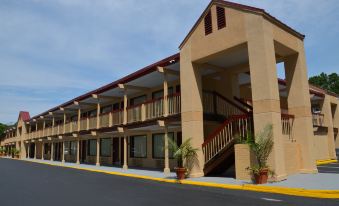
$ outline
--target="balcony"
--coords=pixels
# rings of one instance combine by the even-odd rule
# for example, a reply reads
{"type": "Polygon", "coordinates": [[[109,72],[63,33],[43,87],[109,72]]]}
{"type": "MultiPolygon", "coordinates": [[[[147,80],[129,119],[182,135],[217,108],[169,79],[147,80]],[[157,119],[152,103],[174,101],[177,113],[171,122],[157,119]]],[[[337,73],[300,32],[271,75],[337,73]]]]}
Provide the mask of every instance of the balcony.
{"type": "MultiPolygon", "coordinates": [[[[53,127],[48,127],[43,130],[33,131],[27,135],[29,139],[48,137],[50,136],[66,134],[79,131],[78,124],[80,124],[80,131],[84,131],[88,130],[97,129],[97,118],[99,118],[99,128],[105,128],[114,126],[123,125],[124,121],[124,109],[120,109],[101,114],[97,117],[98,116],[80,118],[80,121],[76,120],[67,122],[64,124],[60,124],[53,127]]],[[[180,114],[181,110],[181,97],[180,93],[176,93],[163,98],[153,99],[144,103],[137,105],[127,107],[127,123],[130,124],[143,121],[150,120],[173,115],[180,114]],[[165,111],[165,107],[167,107],[167,112],[165,111]]]]}

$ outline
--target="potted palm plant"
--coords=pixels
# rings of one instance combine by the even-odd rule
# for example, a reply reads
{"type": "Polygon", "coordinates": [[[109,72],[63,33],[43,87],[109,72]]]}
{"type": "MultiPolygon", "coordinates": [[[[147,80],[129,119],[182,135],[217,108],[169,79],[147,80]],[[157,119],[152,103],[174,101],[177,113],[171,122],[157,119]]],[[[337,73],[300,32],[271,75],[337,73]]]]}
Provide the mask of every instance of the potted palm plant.
{"type": "Polygon", "coordinates": [[[256,164],[247,168],[251,173],[252,173],[255,184],[263,184],[267,183],[268,176],[269,174],[273,175],[274,172],[270,169],[267,163],[268,158],[274,146],[272,128],[274,127],[271,125],[266,125],[262,132],[261,132],[255,136],[255,141],[249,141],[248,143],[250,147],[250,148],[254,155],[256,160],[256,164]]]}
{"type": "Polygon", "coordinates": [[[180,180],[184,179],[189,173],[190,171],[190,165],[192,165],[192,161],[193,163],[197,156],[197,154],[198,148],[194,148],[191,144],[191,138],[185,140],[179,147],[176,142],[170,139],[169,140],[169,146],[173,153],[173,157],[177,160],[177,166],[175,169],[177,175],[177,179],[180,180]]]}

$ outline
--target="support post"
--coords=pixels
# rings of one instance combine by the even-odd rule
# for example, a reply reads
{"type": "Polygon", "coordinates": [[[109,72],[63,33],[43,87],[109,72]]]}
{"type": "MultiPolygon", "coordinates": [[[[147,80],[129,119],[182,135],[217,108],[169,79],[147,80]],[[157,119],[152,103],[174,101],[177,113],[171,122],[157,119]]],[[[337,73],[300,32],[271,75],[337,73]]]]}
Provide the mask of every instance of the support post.
{"type": "Polygon", "coordinates": [[[278,84],[277,79],[277,74],[273,33],[271,25],[265,23],[266,21],[261,16],[251,17],[246,18],[246,22],[248,43],[248,50],[250,69],[251,84],[253,104],[254,131],[256,134],[262,131],[268,124],[272,124],[273,128],[272,132],[273,136],[274,146],[269,158],[268,164],[275,172],[274,180],[278,181],[286,179],[285,159],[284,150],[284,142],[282,132],[280,101],[278,84]]]}
{"type": "Polygon", "coordinates": [[[62,163],[65,163],[65,141],[63,141],[62,144],[62,163]]]}
{"type": "Polygon", "coordinates": [[[169,162],[169,155],[168,140],[168,128],[165,124],[164,129],[165,130],[164,137],[164,147],[165,155],[164,153],[165,163],[164,173],[167,177],[170,173],[169,162]]]}
{"type": "Polygon", "coordinates": [[[163,93],[164,97],[163,99],[164,103],[163,101],[164,116],[167,117],[168,115],[168,109],[169,111],[168,106],[168,86],[167,75],[165,72],[163,75],[164,79],[163,86],[163,93]]]}
{"type": "Polygon", "coordinates": [[[123,113],[123,124],[126,125],[127,123],[127,115],[128,117],[127,112],[127,103],[128,105],[127,96],[127,92],[125,88],[124,90],[124,96],[123,100],[124,98],[123,113]]]}
{"type": "Polygon", "coordinates": [[[288,109],[289,113],[294,115],[294,128],[297,128],[293,131],[293,135],[299,144],[301,149],[300,154],[301,165],[300,171],[304,173],[316,173],[317,171],[316,163],[315,158],[313,151],[314,144],[313,142],[314,137],[312,121],[311,107],[309,91],[309,87],[307,75],[307,69],[304,50],[303,43],[301,40],[298,42],[299,52],[286,57],[284,62],[286,79],[288,95],[287,102],[288,100],[288,109]]]}
{"type": "Polygon", "coordinates": [[[80,123],[81,119],[81,109],[79,105],[78,114],[78,118],[77,122],[78,120],[77,128],[78,126],[77,131],[79,131],[80,133],[81,127],[80,123]]]}
{"type": "Polygon", "coordinates": [[[37,142],[33,143],[35,144],[34,157],[35,160],[37,157],[37,142]]]}
{"type": "Polygon", "coordinates": [[[42,145],[41,158],[43,161],[44,159],[45,147],[44,142],[41,142],[42,145]]]}
{"type": "Polygon", "coordinates": [[[127,150],[127,136],[124,132],[124,156],[123,169],[126,170],[128,169],[127,158],[127,153],[128,155],[127,150]]]}
{"type": "Polygon", "coordinates": [[[78,137],[77,142],[77,155],[76,164],[80,164],[80,140],[78,137]]]}
{"type": "Polygon", "coordinates": [[[96,128],[99,129],[100,127],[100,103],[98,100],[97,107],[97,115],[96,128]]]}
{"type": "Polygon", "coordinates": [[[50,160],[53,161],[54,161],[54,144],[52,140],[51,143],[51,155],[50,160]]]}
{"type": "Polygon", "coordinates": [[[96,143],[97,148],[96,161],[96,166],[100,166],[100,139],[101,138],[97,137],[97,142],[96,140],[97,145],[96,143]]]}

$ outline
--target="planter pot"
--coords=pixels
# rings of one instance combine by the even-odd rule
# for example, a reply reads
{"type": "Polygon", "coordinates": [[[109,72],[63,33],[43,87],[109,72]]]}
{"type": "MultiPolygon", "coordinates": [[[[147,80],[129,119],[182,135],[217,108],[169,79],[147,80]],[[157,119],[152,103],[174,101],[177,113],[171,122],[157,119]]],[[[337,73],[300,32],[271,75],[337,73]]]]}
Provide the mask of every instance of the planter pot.
{"type": "Polygon", "coordinates": [[[185,179],[186,168],[175,168],[177,177],[178,181],[179,180],[185,179]]]}
{"type": "Polygon", "coordinates": [[[259,174],[254,174],[255,184],[263,184],[267,183],[268,177],[268,169],[264,169],[260,171],[259,174]]]}

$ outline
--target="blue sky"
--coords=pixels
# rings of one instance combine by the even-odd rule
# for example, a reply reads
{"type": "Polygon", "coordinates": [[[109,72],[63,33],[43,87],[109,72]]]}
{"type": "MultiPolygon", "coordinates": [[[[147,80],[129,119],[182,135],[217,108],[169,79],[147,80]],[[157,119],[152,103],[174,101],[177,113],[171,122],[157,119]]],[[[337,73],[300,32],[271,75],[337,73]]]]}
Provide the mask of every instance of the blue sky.
{"type": "MultiPolygon", "coordinates": [[[[8,123],[15,122],[19,111],[24,109],[35,115],[83,93],[113,81],[138,69],[174,53],[178,52],[178,46],[210,0],[126,0],[122,1],[110,0],[0,0],[0,99],[0,122],[8,123]]],[[[283,0],[279,1],[265,0],[238,0],[237,2],[262,8],[271,14],[302,33],[306,34],[305,46],[306,50],[309,75],[314,75],[323,72],[339,72],[339,43],[338,39],[339,33],[339,5],[337,0],[318,1],[316,5],[313,0],[283,0]]]]}

